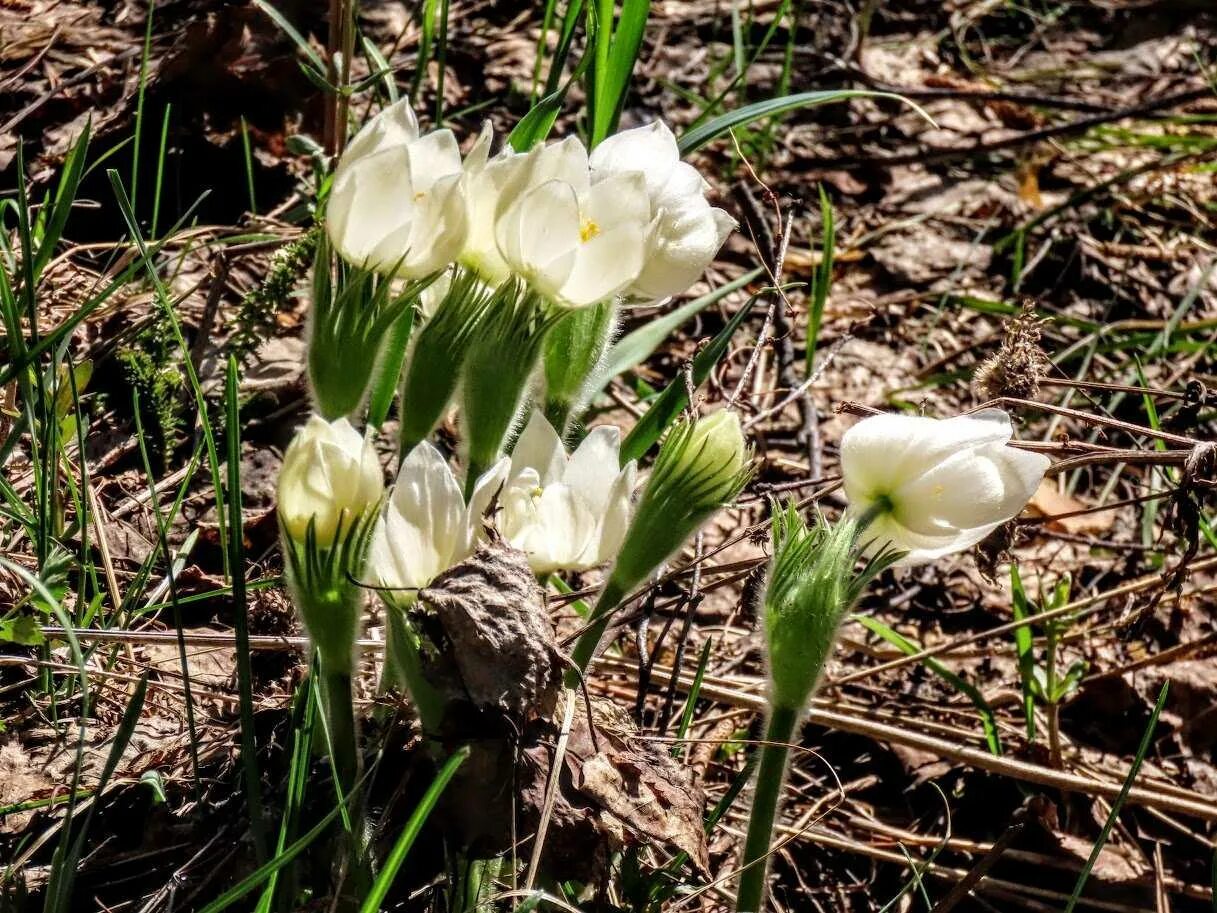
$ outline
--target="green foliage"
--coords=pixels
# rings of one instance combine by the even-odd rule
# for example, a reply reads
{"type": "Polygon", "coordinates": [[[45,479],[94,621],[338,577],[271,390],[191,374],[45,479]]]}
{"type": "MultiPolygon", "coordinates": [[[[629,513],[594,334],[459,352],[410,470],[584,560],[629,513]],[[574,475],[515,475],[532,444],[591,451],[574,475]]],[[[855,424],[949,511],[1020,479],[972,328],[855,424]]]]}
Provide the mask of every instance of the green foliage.
{"type": "MultiPolygon", "coordinates": [[[[1045,642],[1043,662],[1036,658],[1031,624],[1025,624],[1015,629],[1014,633],[1023,698],[1024,713],[1028,739],[1033,742],[1036,738],[1035,709],[1037,704],[1044,706],[1049,714],[1050,724],[1054,725],[1057,707],[1077,690],[1089,666],[1079,659],[1064,669],[1059,668],[1058,651],[1060,638],[1073,625],[1072,613],[1052,615],[1070,602],[1071,581],[1068,574],[1061,577],[1051,591],[1037,603],[1028,598],[1016,565],[1011,565],[1012,606],[1014,618],[1019,621],[1031,621],[1042,630],[1045,642]],[[1050,617],[1038,618],[1046,613],[1050,617]]],[[[1055,730],[1048,735],[1055,741],[1055,730]]]]}
{"type": "Polygon", "coordinates": [[[614,0],[589,0],[587,7],[587,30],[593,55],[592,62],[587,72],[587,114],[590,138],[589,146],[593,147],[615,131],[628,93],[632,74],[639,54],[650,10],[650,0],[622,0],[619,14],[614,0]]]}
{"type": "Polygon", "coordinates": [[[135,402],[140,414],[140,421],[148,435],[147,444],[150,453],[162,471],[168,468],[171,456],[182,441],[184,428],[183,407],[185,401],[186,379],[179,364],[176,344],[163,318],[155,316],[136,335],[130,343],[117,350],[116,357],[125,387],[135,393],[135,402]]]}
{"type": "Polygon", "coordinates": [[[831,526],[818,516],[808,525],[792,504],[783,508],[773,505],[773,551],[762,610],[767,639],[771,706],[800,711],[806,705],[818,682],[832,650],[842,620],[870,581],[900,557],[898,552],[884,551],[863,561],[858,571],[860,522],[848,517],[831,526]]]}
{"type": "Polygon", "coordinates": [[[758,278],[762,272],[762,268],[756,268],[708,293],[691,300],[668,312],[652,319],[625,336],[610,347],[589,385],[591,395],[600,392],[616,377],[639,366],[656,351],[673,332],[692,317],[758,278]]]}
{"type": "Polygon", "coordinates": [[[819,263],[814,267],[806,340],[806,363],[809,374],[815,369],[815,351],[817,347],[825,307],[832,282],[835,245],[835,227],[832,206],[822,184],[818,187],[821,216],[821,247],[819,263]]]}
{"type": "MultiPolygon", "coordinates": [[[[923,659],[925,666],[972,701],[980,715],[987,747],[994,756],[1001,756],[1003,752],[995,714],[992,707],[979,689],[933,657],[923,659]]],[[[855,619],[869,630],[910,656],[921,653],[922,645],[906,637],[873,617],[861,616],[855,619]]]]}
{"type": "Polygon", "coordinates": [[[756,102],[718,116],[687,131],[679,139],[679,147],[682,155],[687,155],[736,128],[750,124],[758,120],[799,108],[810,107],[859,97],[886,98],[901,101],[910,105],[929,120],[920,107],[896,94],[859,90],[821,90],[800,93],[756,102]]]}
{"type": "Polygon", "coordinates": [[[243,361],[254,351],[274,325],[275,315],[289,304],[292,297],[313,261],[322,229],[317,223],[311,227],[298,238],[284,245],[276,251],[261,282],[243,297],[237,310],[235,331],[226,342],[226,350],[243,361]]]}
{"type": "MultiPolygon", "coordinates": [[[[633,459],[639,459],[646,454],[689,404],[690,385],[683,376],[673,379],[621,443],[620,460],[622,465],[633,459]]],[[[736,331],[751,312],[760,294],[758,293],[736,312],[726,325],[693,359],[690,373],[692,386],[695,391],[706,379],[725,354],[736,331]]]]}

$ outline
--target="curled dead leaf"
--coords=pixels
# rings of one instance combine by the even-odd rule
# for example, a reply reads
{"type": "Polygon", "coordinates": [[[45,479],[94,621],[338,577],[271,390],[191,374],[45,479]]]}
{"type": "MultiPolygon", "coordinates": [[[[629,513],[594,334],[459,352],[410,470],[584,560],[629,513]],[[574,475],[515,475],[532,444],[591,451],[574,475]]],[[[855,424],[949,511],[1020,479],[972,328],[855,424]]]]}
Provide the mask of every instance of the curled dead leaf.
{"type": "Polygon", "coordinates": [[[553,629],[545,609],[545,597],[522,552],[500,542],[482,544],[471,557],[444,572],[419,594],[420,609],[413,614],[431,643],[423,652],[423,673],[433,685],[452,700],[470,702],[479,710],[498,710],[518,722],[551,715],[556,704],[561,678],[560,660],[553,629]]]}

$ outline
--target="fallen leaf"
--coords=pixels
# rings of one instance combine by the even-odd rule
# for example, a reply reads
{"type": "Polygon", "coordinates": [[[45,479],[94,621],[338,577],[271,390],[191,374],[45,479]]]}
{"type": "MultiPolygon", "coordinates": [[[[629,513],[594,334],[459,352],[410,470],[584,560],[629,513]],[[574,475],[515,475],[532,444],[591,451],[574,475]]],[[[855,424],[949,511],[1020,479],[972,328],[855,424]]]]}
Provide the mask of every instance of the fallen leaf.
{"type": "Polygon", "coordinates": [[[557,645],[545,605],[544,595],[522,552],[500,542],[481,545],[471,557],[444,572],[419,594],[420,609],[413,614],[431,643],[423,650],[423,673],[434,686],[455,700],[467,700],[479,709],[496,709],[519,721],[552,714],[561,682],[557,645]]]}
{"type": "Polygon", "coordinates": [[[1049,519],[1048,528],[1073,534],[1095,534],[1108,531],[1115,521],[1116,513],[1114,509],[1102,510],[1070,516],[1063,516],[1087,509],[1091,506],[1070,495],[1060,492],[1055,481],[1046,479],[1042,482],[1027,506],[1036,514],[1049,519]]]}

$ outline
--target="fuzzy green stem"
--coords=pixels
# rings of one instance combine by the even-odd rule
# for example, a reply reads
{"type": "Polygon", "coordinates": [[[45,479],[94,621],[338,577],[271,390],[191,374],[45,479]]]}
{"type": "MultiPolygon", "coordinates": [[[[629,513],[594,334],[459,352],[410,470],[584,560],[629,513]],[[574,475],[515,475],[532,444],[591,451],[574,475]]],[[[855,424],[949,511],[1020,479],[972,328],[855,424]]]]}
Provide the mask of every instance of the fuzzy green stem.
{"type": "Polygon", "coordinates": [[[737,896],[736,913],[760,913],[764,908],[767,884],[768,858],[789,756],[789,744],[792,740],[800,714],[797,708],[773,706],[765,733],[766,743],[761,746],[757,777],[749,823],[741,865],[742,869],[737,896]]]}
{"type": "Polygon", "coordinates": [[[359,764],[357,742],[357,731],[353,705],[352,673],[349,669],[327,671],[324,655],[322,657],[320,684],[321,707],[324,714],[329,740],[330,761],[334,776],[344,797],[349,795],[358,781],[359,764]]]}
{"type": "Polygon", "coordinates": [[[588,618],[588,625],[578,638],[572,652],[573,667],[566,674],[566,687],[578,687],[581,677],[580,673],[585,672],[592,660],[615,611],[627,594],[628,587],[617,581],[616,577],[610,576],[588,618]]]}

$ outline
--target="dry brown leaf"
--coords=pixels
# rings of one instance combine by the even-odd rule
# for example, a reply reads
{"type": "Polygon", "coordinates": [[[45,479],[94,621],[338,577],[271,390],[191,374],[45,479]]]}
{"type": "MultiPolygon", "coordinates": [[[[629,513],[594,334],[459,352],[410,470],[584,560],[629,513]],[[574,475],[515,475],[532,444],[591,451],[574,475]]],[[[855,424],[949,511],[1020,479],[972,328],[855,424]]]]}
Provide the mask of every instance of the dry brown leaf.
{"type": "Polygon", "coordinates": [[[1036,514],[1050,519],[1047,525],[1051,529],[1077,535],[1084,534],[1096,534],[1108,531],[1113,524],[1116,516],[1115,510],[1103,510],[1072,516],[1060,516],[1087,509],[1091,506],[1070,495],[1060,492],[1055,481],[1047,479],[1042,482],[1027,506],[1036,514]]]}
{"type": "MultiPolygon", "coordinates": [[[[1110,883],[1125,883],[1139,880],[1143,871],[1123,852],[1108,842],[1100,851],[1091,872],[1092,876],[1100,881],[1110,883]]],[[[1073,835],[1059,833],[1055,835],[1061,849],[1080,860],[1087,860],[1093,850],[1094,840],[1073,835]]]]}
{"type": "Polygon", "coordinates": [[[450,568],[419,594],[423,610],[417,613],[424,632],[437,621],[442,631],[431,642],[445,641],[446,649],[424,650],[424,674],[438,689],[454,698],[467,700],[480,709],[497,709],[518,720],[551,715],[556,704],[561,678],[556,640],[545,606],[545,597],[522,552],[500,542],[482,544],[470,558],[450,568]]]}

